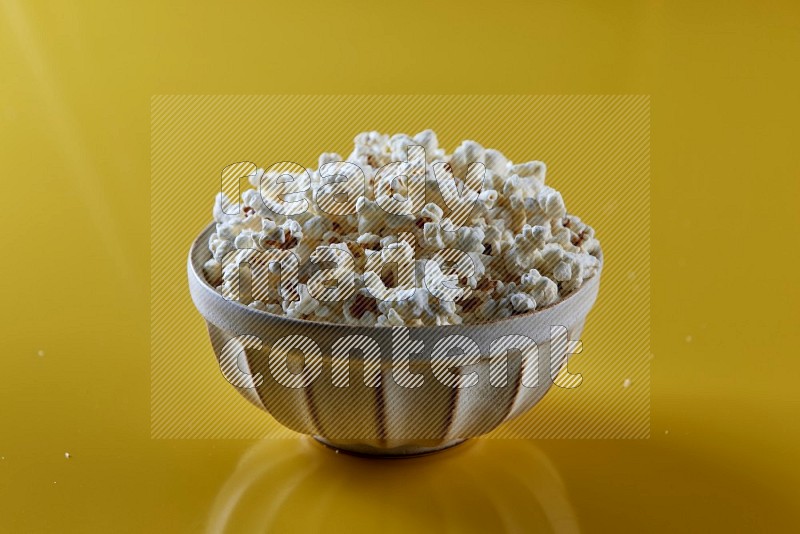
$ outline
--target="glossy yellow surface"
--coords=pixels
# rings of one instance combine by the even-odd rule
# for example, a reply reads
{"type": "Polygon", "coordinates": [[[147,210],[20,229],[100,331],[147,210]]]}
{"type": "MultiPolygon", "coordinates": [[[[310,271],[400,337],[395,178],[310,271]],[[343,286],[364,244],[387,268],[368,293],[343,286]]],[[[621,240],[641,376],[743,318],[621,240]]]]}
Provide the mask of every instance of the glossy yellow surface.
{"type": "Polygon", "coordinates": [[[3,174],[2,369],[0,373],[0,532],[172,532],[324,529],[331,532],[536,530],[602,532],[796,531],[798,521],[798,359],[797,206],[800,178],[797,150],[800,38],[800,9],[796,2],[700,2],[402,3],[202,5],[198,2],[57,2],[2,0],[0,7],[0,156],[3,174]],[[149,108],[151,95],[172,93],[517,93],[650,94],[652,110],[652,432],[649,441],[547,441],[497,440],[469,443],[436,456],[400,461],[370,461],[337,455],[308,440],[236,441],[151,440],[149,405],[149,108]]]}

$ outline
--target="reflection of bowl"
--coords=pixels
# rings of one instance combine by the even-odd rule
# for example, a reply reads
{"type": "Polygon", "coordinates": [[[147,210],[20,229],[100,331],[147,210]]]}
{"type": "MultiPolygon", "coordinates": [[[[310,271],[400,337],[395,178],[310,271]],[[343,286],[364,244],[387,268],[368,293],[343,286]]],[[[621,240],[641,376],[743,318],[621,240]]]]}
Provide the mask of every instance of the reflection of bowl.
{"type": "Polygon", "coordinates": [[[206,245],[215,226],[211,225],[193,242],[188,261],[189,287],[194,302],[207,324],[212,344],[224,375],[244,396],[291,430],[314,436],[332,446],[361,454],[398,455],[418,454],[441,449],[487,432],[530,409],[544,396],[564,362],[566,341],[563,336],[557,338],[562,349],[551,354],[551,326],[565,326],[571,340],[577,340],[598,292],[600,271],[577,292],[547,309],[486,324],[407,328],[363,327],[292,319],[257,310],[222,297],[203,277],[202,265],[211,257],[206,245]],[[476,343],[482,357],[469,363],[454,361],[437,379],[431,366],[433,347],[450,336],[465,336],[476,343]],[[537,344],[539,352],[507,350],[506,374],[501,367],[490,367],[489,346],[500,337],[517,335],[511,349],[526,337],[537,344]],[[369,350],[349,350],[349,380],[346,388],[340,381],[343,377],[332,354],[346,335],[349,342],[358,341],[375,347],[381,356],[370,356],[369,350]],[[307,359],[300,350],[275,350],[276,342],[301,339],[320,350],[316,357],[306,347],[307,359]],[[478,383],[461,389],[441,383],[455,379],[453,373],[461,376],[477,372],[478,383]],[[419,385],[403,379],[409,372],[418,375],[419,385]],[[408,365],[404,376],[397,364],[402,358],[408,365]],[[303,376],[316,376],[312,383],[301,384],[303,376]]]}
{"type": "Polygon", "coordinates": [[[388,534],[414,532],[536,532],[579,533],[578,522],[561,478],[550,460],[531,441],[479,439],[441,454],[404,461],[372,461],[346,455],[335,455],[307,439],[257,441],[243,456],[238,465],[218,492],[209,514],[206,532],[384,532],[388,534]]]}

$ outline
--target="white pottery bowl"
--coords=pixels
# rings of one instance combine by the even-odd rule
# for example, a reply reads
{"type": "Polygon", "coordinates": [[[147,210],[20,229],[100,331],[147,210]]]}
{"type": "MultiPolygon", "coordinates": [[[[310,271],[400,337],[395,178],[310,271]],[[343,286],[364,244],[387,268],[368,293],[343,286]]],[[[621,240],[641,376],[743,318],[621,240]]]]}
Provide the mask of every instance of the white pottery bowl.
{"type": "MultiPolygon", "coordinates": [[[[571,340],[579,339],[587,315],[595,301],[599,288],[600,270],[578,290],[549,308],[485,324],[413,327],[404,330],[411,340],[424,348],[418,353],[402,354],[403,347],[393,347],[394,328],[355,326],[293,319],[275,315],[223,298],[204,278],[202,265],[211,257],[206,245],[214,227],[213,223],[201,233],[192,245],[188,260],[188,277],[192,299],[206,322],[214,351],[224,372],[237,362],[246,379],[235,386],[243,396],[270,414],[280,423],[297,432],[313,436],[327,445],[354,453],[387,456],[413,455],[439,450],[491,431],[501,424],[531,409],[546,393],[565,360],[551,355],[551,326],[565,326],[571,340]],[[314,380],[304,387],[287,387],[276,378],[270,357],[271,348],[280,339],[292,335],[311,339],[320,349],[321,370],[314,380]],[[435,377],[431,365],[431,354],[437,342],[451,335],[467,336],[479,346],[480,360],[450,368],[457,375],[477,374],[477,384],[460,388],[447,386],[435,377]],[[350,352],[348,387],[337,386],[333,379],[332,345],[340,338],[353,335],[364,336],[375,341],[380,348],[380,365],[369,369],[380,373],[379,383],[364,384],[366,361],[362,352],[357,350],[350,352]],[[506,385],[498,387],[490,381],[489,347],[492,342],[506,335],[526,336],[538,345],[538,359],[524,358],[519,350],[508,352],[506,385]],[[403,355],[408,356],[409,372],[421,374],[424,380],[418,387],[404,387],[395,381],[396,360],[403,355]],[[260,347],[238,343],[239,336],[255,336],[262,342],[260,347]],[[537,387],[524,386],[538,372],[537,387]]],[[[285,364],[293,374],[302,371],[306,361],[300,351],[288,351],[285,364]]]]}

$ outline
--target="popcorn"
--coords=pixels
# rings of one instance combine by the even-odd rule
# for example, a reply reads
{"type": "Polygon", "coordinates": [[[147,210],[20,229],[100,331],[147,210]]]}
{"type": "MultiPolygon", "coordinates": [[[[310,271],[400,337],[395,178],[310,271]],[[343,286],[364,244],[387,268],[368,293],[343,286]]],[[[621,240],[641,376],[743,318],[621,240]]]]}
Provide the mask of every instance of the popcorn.
{"type": "Polygon", "coordinates": [[[319,156],[318,163],[318,169],[328,163],[334,163],[338,162],[343,161],[340,155],[336,153],[323,153],[319,156]]]}
{"type": "Polygon", "coordinates": [[[212,285],[216,287],[221,282],[222,278],[222,265],[213,258],[204,263],[203,267],[203,271],[206,278],[212,285]]]}
{"type": "Polygon", "coordinates": [[[454,232],[456,233],[453,244],[453,247],[464,252],[483,252],[484,247],[482,242],[485,236],[484,232],[481,228],[475,227],[463,227],[454,232]]]}
{"type": "Polygon", "coordinates": [[[353,152],[345,159],[333,152],[320,154],[315,171],[287,162],[252,172],[247,178],[252,187],[242,192],[239,200],[220,194],[216,195],[212,212],[217,226],[207,242],[212,257],[202,265],[204,277],[226,298],[236,300],[257,310],[294,318],[369,326],[420,326],[488,322],[549,307],[581,287],[599,270],[600,245],[592,228],[567,210],[560,192],[545,184],[547,165],[537,160],[514,164],[501,152],[468,139],[448,155],[431,129],[412,135],[365,132],[355,136],[353,152]],[[294,266],[270,260],[240,273],[240,265],[261,257],[288,257],[294,266]],[[285,275],[297,282],[295,290],[287,290],[285,275]],[[255,286],[256,272],[269,275],[255,286]]]}
{"type": "Polygon", "coordinates": [[[387,314],[379,316],[377,322],[377,326],[404,326],[405,324],[403,318],[399,315],[395,309],[389,309],[387,314]]]}
{"type": "Polygon", "coordinates": [[[250,249],[255,248],[255,242],[253,238],[253,232],[245,230],[234,238],[234,244],[237,249],[250,249]]]}
{"type": "Polygon", "coordinates": [[[444,249],[446,246],[446,236],[441,224],[436,222],[429,222],[424,224],[423,231],[423,245],[438,250],[444,249]]]}
{"type": "Polygon", "coordinates": [[[356,204],[356,208],[358,215],[358,233],[374,233],[380,235],[385,223],[385,219],[388,215],[376,202],[362,196],[358,200],[356,204]]]}
{"type": "Polygon", "coordinates": [[[504,249],[505,231],[497,225],[492,225],[487,227],[484,233],[484,248],[483,253],[490,255],[500,256],[504,249]]]}
{"type": "Polygon", "coordinates": [[[527,294],[519,292],[512,295],[510,299],[511,305],[515,313],[524,313],[528,311],[534,310],[536,307],[536,301],[527,294]]]}
{"type": "Polygon", "coordinates": [[[331,220],[321,216],[315,215],[306,221],[303,225],[302,229],[303,235],[307,236],[307,238],[313,241],[321,241],[325,233],[332,230],[332,222],[331,220]]]}
{"type": "Polygon", "coordinates": [[[320,302],[313,298],[305,284],[299,284],[298,287],[299,300],[289,302],[285,301],[284,308],[285,313],[288,317],[299,318],[312,314],[313,311],[317,309],[320,302]]]}
{"type": "Polygon", "coordinates": [[[445,157],[445,151],[439,148],[437,135],[434,131],[429,129],[419,133],[414,136],[414,140],[418,144],[424,147],[426,154],[426,159],[430,162],[440,160],[445,157]]]}
{"type": "Polygon", "coordinates": [[[277,225],[265,218],[262,230],[257,237],[259,246],[264,250],[272,248],[287,249],[292,249],[299,243],[302,238],[302,229],[299,223],[292,219],[287,219],[285,223],[277,225]]]}
{"type": "Polygon", "coordinates": [[[435,254],[432,259],[426,262],[424,273],[424,287],[434,296],[444,302],[450,302],[468,297],[471,292],[471,285],[476,286],[474,279],[475,269],[472,257],[452,249],[435,254]],[[453,262],[452,271],[448,268],[443,270],[442,265],[447,262],[453,262]],[[467,287],[454,287],[464,278],[467,282],[467,287]]]}
{"type": "Polygon", "coordinates": [[[211,251],[214,259],[218,262],[222,263],[225,257],[227,257],[230,253],[235,251],[236,249],[235,245],[229,240],[220,239],[211,247],[211,251]]]}
{"type": "Polygon", "coordinates": [[[538,270],[534,269],[521,276],[520,287],[527,294],[531,295],[539,307],[545,307],[555,303],[558,299],[558,285],[551,279],[541,275],[538,270]]]}
{"type": "Polygon", "coordinates": [[[489,212],[493,209],[499,197],[499,195],[496,190],[490,189],[481,192],[478,197],[479,206],[481,209],[481,214],[485,214],[489,212]]]}
{"type": "Polygon", "coordinates": [[[507,174],[509,165],[508,159],[499,151],[492,149],[487,149],[484,153],[484,161],[487,168],[491,172],[504,178],[507,174]]]}
{"type": "Polygon", "coordinates": [[[347,323],[368,326],[374,325],[376,320],[376,314],[380,314],[377,302],[365,287],[357,291],[352,301],[343,302],[342,311],[347,323]]]}
{"type": "Polygon", "coordinates": [[[427,203],[423,208],[420,213],[420,220],[426,222],[439,222],[442,220],[443,212],[442,208],[436,204],[432,203],[427,203]]]}
{"type": "Polygon", "coordinates": [[[546,165],[540,161],[529,161],[531,162],[513,165],[510,170],[511,174],[515,174],[520,177],[525,178],[532,178],[543,184],[544,182],[546,171],[546,165]]]}
{"type": "Polygon", "coordinates": [[[566,214],[566,208],[560,193],[550,188],[547,188],[540,192],[537,198],[540,207],[549,220],[558,219],[562,219],[566,214]]]}
{"type": "Polygon", "coordinates": [[[381,242],[380,240],[380,236],[374,234],[368,233],[363,233],[365,234],[360,234],[356,240],[357,244],[366,249],[374,249],[380,246],[381,242]]]}
{"type": "Polygon", "coordinates": [[[550,232],[549,227],[541,226],[532,227],[527,224],[523,226],[521,233],[517,234],[514,239],[514,249],[508,257],[514,268],[525,271],[531,268],[535,263],[537,256],[537,252],[544,247],[550,236],[550,232]]]}
{"type": "Polygon", "coordinates": [[[485,151],[481,145],[474,141],[463,141],[461,145],[457,148],[451,157],[449,163],[453,173],[457,178],[462,179],[467,175],[467,170],[470,165],[475,162],[483,164],[485,151]]]}

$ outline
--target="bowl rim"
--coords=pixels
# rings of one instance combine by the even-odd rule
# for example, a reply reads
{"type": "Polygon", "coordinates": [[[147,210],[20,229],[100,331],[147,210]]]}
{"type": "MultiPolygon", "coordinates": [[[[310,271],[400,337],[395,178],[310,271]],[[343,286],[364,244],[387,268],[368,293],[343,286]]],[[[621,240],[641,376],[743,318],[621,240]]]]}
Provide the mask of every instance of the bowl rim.
{"type": "MultiPolygon", "coordinates": [[[[238,301],[225,299],[206,279],[193,260],[201,243],[207,247],[208,235],[209,231],[216,226],[216,222],[210,222],[197,236],[193,241],[190,247],[187,261],[189,274],[195,278],[204,292],[212,294],[217,298],[239,309],[244,312],[268,321],[281,321],[298,326],[315,327],[332,327],[355,331],[366,329],[374,329],[378,331],[390,331],[393,327],[373,325],[362,325],[294,318],[275,314],[249,306],[238,301]]],[[[513,315],[494,321],[443,325],[403,326],[409,330],[416,332],[439,332],[450,329],[459,330],[472,327],[485,328],[516,320],[533,318],[538,315],[548,312],[565,304],[577,301],[579,296],[592,290],[599,282],[604,263],[602,247],[600,247],[597,257],[599,261],[598,269],[596,273],[576,291],[564,298],[546,307],[521,314],[513,315]]]]}

